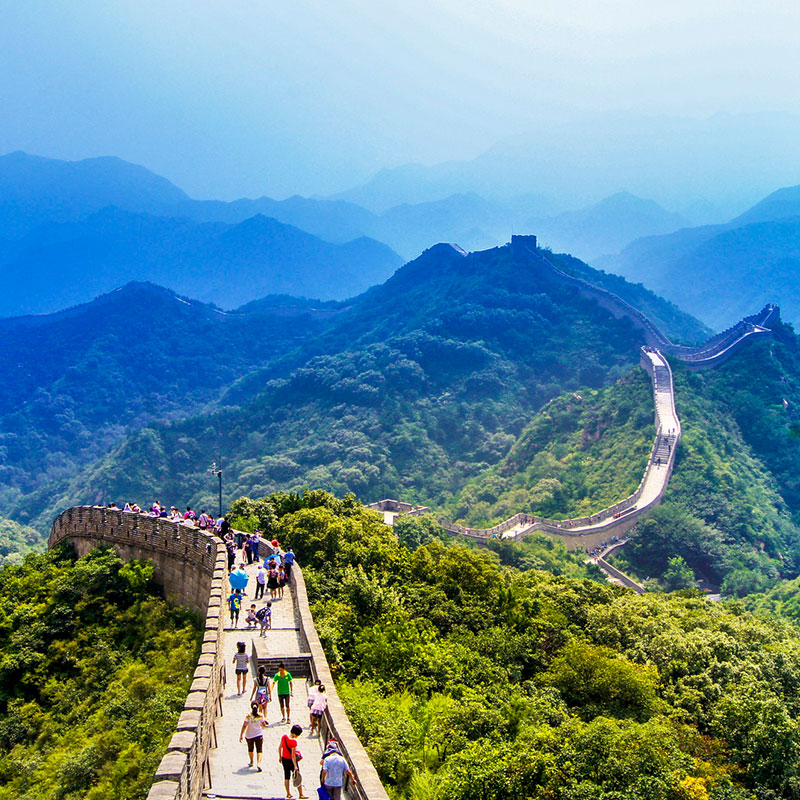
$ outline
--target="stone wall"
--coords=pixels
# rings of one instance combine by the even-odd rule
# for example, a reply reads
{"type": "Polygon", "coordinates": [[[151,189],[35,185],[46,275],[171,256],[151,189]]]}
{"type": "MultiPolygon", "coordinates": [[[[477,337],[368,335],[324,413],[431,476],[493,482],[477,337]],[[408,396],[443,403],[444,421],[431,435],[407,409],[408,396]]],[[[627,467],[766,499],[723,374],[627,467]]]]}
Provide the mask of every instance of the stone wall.
{"type": "Polygon", "coordinates": [[[346,793],[349,800],[390,800],[376,770],[351,724],[336,690],[332,674],[313,621],[301,569],[295,566],[292,570],[291,579],[293,604],[300,623],[301,642],[311,655],[311,680],[319,680],[326,688],[328,706],[323,719],[322,732],[325,741],[333,737],[340,743],[343,754],[358,782],[348,785],[346,793]]]}
{"type": "MultiPolygon", "coordinates": [[[[226,681],[225,659],[219,647],[223,624],[223,587],[227,577],[227,554],[219,538],[189,525],[158,518],[99,507],[74,507],[61,514],[54,522],[49,542],[51,547],[63,541],[71,541],[81,556],[98,546],[110,546],[124,559],[152,560],[156,577],[171,600],[204,616],[204,631],[201,651],[184,707],[164,756],[156,772],[147,800],[198,800],[210,783],[209,750],[216,745],[215,718],[222,713],[222,697],[226,681]]],[[[339,697],[311,615],[302,571],[297,567],[292,572],[293,602],[301,623],[301,637],[311,655],[311,674],[325,684],[329,700],[323,728],[324,735],[338,740],[357,780],[347,791],[349,800],[388,800],[388,796],[362,744],[353,730],[339,697]]]]}

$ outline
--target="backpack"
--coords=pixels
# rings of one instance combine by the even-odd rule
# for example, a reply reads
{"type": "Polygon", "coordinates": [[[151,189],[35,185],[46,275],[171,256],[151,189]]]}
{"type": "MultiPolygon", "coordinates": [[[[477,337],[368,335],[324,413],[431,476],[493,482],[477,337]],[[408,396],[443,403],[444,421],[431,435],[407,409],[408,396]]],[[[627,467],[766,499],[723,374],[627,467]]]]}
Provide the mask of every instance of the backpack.
{"type": "Polygon", "coordinates": [[[255,616],[259,621],[263,621],[269,614],[271,610],[265,607],[256,612],[255,616]]]}

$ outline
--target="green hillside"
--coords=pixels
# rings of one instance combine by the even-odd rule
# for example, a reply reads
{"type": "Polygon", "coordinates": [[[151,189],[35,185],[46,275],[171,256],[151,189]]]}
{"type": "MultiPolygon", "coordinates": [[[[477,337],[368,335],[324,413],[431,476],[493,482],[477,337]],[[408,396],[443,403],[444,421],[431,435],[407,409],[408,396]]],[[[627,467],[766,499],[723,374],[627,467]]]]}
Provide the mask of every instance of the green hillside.
{"type": "Polygon", "coordinates": [[[327,331],[268,367],[245,376],[224,400],[239,405],[201,416],[145,428],[35,508],[40,521],[48,520],[57,508],[93,499],[101,492],[121,502],[130,497],[211,504],[215,487],[206,472],[211,458],[222,457],[227,497],[314,486],[366,498],[401,494],[436,506],[448,501],[466,479],[499,462],[535,411],[559,393],[611,384],[637,361],[641,334],[627,319],[618,319],[569,287],[556,283],[547,269],[507,247],[464,256],[443,245],[429,251],[335,317],[327,331]]]}
{"type": "Polygon", "coordinates": [[[202,637],[186,612],[166,606],[152,580],[152,565],[124,563],[111,552],[97,551],[79,560],[66,548],[27,557],[22,565],[7,565],[0,569],[0,799],[9,800],[144,800],[183,705],[202,637]]]}
{"type": "Polygon", "coordinates": [[[493,553],[435,539],[413,549],[394,538],[377,513],[361,510],[351,497],[341,501],[316,491],[302,497],[272,496],[273,532],[294,548],[303,567],[319,631],[351,719],[392,796],[412,800],[465,800],[478,796],[498,800],[509,797],[612,800],[794,798],[800,749],[796,679],[800,665],[800,636],[793,626],[705,600],[693,594],[641,596],[594,581],[501,565],[493,553]]]}
{"type": "Polygon", "coordinates": [[[470,480],[447,507],[455,520],[472,527],[486,527],[520,512],[555,518],[567,518],[592,513],[618,501],[636,489],[646,465],[654,433],[651,384],[644,372],[637,369],[629,373],[612,386],[597,390],[586,389],[560,396],[549,402],[526,427],[500,463],[470,480]]]}

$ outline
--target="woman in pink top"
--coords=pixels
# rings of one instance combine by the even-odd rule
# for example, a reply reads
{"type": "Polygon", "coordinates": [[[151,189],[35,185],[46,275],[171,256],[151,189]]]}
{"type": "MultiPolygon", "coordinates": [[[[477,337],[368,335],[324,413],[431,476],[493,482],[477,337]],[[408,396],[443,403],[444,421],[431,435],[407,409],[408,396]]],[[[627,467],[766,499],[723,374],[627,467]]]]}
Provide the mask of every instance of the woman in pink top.
{"type": "Polygon", "coordinates": [[[313,698],[313,702],[310,708],[310,736],[316,731],[319,736],[321,732],[320,728],[322,716],[327,708],[328,703],[328,699],[325,693],[325,686],[320,683],[313,698]]]}

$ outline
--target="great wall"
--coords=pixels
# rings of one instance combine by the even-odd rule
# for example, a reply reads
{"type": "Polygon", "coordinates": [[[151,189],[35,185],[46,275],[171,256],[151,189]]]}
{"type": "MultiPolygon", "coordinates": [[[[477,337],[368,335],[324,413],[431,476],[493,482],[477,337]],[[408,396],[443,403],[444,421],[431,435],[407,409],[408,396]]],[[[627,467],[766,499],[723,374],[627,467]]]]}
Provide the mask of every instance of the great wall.
{"type": "MultiPolygon", "coordinates": [[[[296,679],[296,701],[307,712],[303,697],[307,680],[319,680],[327,686],[328,708],[323,719],[321,742],[336,738],[358,782],[348,785],[348,800],[389,800],[375,769],[349,721],[339,697],[312,618],[301,568],[292,569],[290,599],[281,609],[275,640],[280,645],[277,651],[243,629],[233,632],[225,629],[224,599],[227,595],[227,553],[220,538],[188,524],[117,510],[85,506],[70,508],[55,519],[49,541],[50,548],[66,540],[72,543],[80,556],[99,546],[111,547],[124,559],[153,560],[156,578],[163,586],[167,598],[198,613],[204,619],[201,651],[178,723],[156,773],[147,800],[198,800],[202,797],[232,800],[269,800],[283,796],[282,779],[274,780],[269,788],[263,778],[257,794],[253,786],[257,774],[231,768],[231,761],[244,762],[244,747],[237,742],[240,724],[248,708],[247,699],[231,694],[226,666],[235,650],[235,640],[250,640],[252,661],[274,669],[279,661],[285,661],[296,679]]],[[[265,735],[265,778],[274,767],[277,741],[287,728],[273,725],[265,735]]],[[[303,738],[302,747],[308,759],[307,776],[317,775],[320,742],[303,738]],[[317,747],[317,759],[310,749],[317,747]]]]}
{"type": "MultiPolygon", "coordinates": [[[[747,317],[697,347],[673,344],[646,315],[615,294],[561,270],[540,253],[535,236],[513,236],[510,245],[512,252],[525,266],[537,268],[558,283],[571,286],[619,318],[626,318],[642,331],[646,343],[640,348],[640,365],[650,376],[653,387],[656,433],[644,473],[637,489],[629,496],[588,516],[559,520],[545,518],[525,513],[518,513],[490,528],[472,528],[444,520],[438,521],[449,533],[477,541],[499,538],[517,539],[536,532],[564,541],[570,549],[593,549],[621,536],[633,527],[643,514],[660,503],[667,489],[674,466],[681,434],[681,424],[676,409],[672,370],[665,355],[669,355],[686,364],[689,369],[697,371],[713,369],[726,361],[749,341],[771,337],[769,323],[780,318],[777,305],[768,304],[758,313],[747,317]]],[[[423,513],[419,508],[393,500],[382,500],[369,506],[386,514],[423,513]]],[[[638,591],[644,591],[641,586],[603,560],[597,559],[601,568],[614,579],[638,591]]]]}
{"type": "MultiPolygon", "coordinates": [[[[301,569],[292,570],[291,607],[283,606],[278,617],[282,632],[270,649],[242,631],[225,631],[223,608],[227,575],[227,556],[220,538],[187,524],[107,508],[80,506],[65,510],[54,522],[48,546],[70,541],[81,556],[99,545],[111,547],[125,559],[151,559],[167,597],[198,613],[204,620],[202,648],[182,712],[156,775],[147,800],[198,800],[202,797],[232,800],[262,800],[282,796],[278,782],[272,794],[258,790],[242,768],[232,773],[229,758],[241,759],[242,746],[235,741],[241,717],[232,717],[232,710],[241,711],[241,701],[225,695],[227,680],[226,662],[233,654],[234,638],[248,637],[254,662],[273,669],[279,660],[287,662],[296,678],[320,680],[328,687],[329,702],[322,726],[322,741],[337,738],[357,780],[345,789],[349,800],[388,800],[387,794],[338,697],[329,666],[313,622],[301,569]]],[[[768,306],[697,348],[672,344],[645,315],[617,296],[554,267],[536,248],[536,237],[513,236],[510,246],[514,255],[530,266],[544,270],[556,281],[571,285],[618,317],[626,317],[643,332],[646,344],[640,350],[640,365],[649,373],[653,386],[657,432],[646,470],[635,493],[617,503],[590,516],[558,521],[520,513],[489,529],[472,529],[446,522],[441,523],[452,533],[480,541],[493,537],[519,538],[536,530],[568,542],[571,547],[588,547],[627,531],[644,512],[660,502],[673,468],[682,427],[676,412],[671,368],[664,353],[685,362],[690,369],[709,369],[723,362],[748,341],[771,335],[766,323],[779,317],[777,306],[768,306]]],[[[426,508],[389,500],[371,505],[389,515],[426,513],[426,508]]],[[[265,765],[275,760],[267,742],[265,765]]],[[[316,773],[316,749],[310,757],[312,775],[316,773]]],[[[304,750],[311,743],[303,739],[304,750]]]]}

